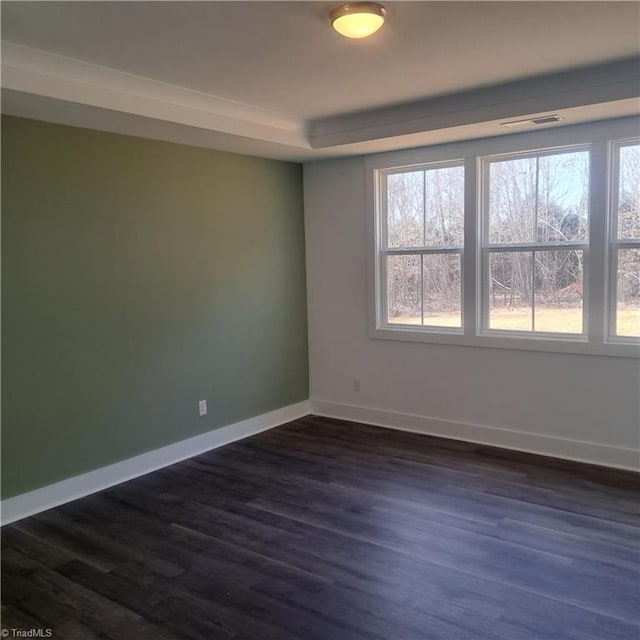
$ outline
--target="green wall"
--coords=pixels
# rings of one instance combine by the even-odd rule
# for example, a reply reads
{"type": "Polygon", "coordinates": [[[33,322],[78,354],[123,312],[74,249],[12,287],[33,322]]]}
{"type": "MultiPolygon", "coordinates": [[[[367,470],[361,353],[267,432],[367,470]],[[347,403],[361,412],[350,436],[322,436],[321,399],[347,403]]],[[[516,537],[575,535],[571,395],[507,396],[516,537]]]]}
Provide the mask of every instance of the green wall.
{"type": "Polygon", "coordinates": [[[301,165],[293,164],[5,116],[2,120],[2,494],[5,498],[308,398],[307,336],[301,165]],[[209,415],[198,418],[197,400],[208,399],[209,415]]]}

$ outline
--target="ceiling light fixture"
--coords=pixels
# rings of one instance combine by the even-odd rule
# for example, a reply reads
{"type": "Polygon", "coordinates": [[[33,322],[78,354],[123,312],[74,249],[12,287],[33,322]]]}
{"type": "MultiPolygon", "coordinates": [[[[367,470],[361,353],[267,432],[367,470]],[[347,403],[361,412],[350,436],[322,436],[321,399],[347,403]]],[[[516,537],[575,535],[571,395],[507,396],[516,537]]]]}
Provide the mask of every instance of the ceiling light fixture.
{"type": "Polygon", "coordinates": [[[330,15],[331,22],[334,29],[343,36],[351,38],[364,38],[369,36],[378,31],[385,21],[386,11],[382,5],[372,2],[355,2],[341,5],[331,10],[330,15]]]}

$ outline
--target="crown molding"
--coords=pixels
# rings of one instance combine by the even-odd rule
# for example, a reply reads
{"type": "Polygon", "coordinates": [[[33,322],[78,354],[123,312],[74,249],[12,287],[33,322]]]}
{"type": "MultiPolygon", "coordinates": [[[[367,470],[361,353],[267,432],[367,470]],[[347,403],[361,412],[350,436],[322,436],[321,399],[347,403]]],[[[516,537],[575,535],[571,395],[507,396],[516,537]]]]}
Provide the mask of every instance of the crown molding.
{"type": "Polygon", "coordinates": [[[613,62],[480,88],[403,104],[318,119],[311,122],[309,128],[311,146],[315,149],[388,137],[394,137],[496,121],[527,117],[552,111],[578,109],[607,104],[626,103],[624,115],[633,115],[638,109],[640,59],[634,57],[613,62]]]}
{"type": "Polygon", "coordinates": [[[2,42],[2,87],[10,90],[137,115],[223,133],[257,139],[292,147],[309,148],[305,122],[288,116],[261,109],[257,107],[89,63],[9,42],[2,42]]]}
{"type": "Polygon", "coordinates": [[[259,139],[225,133],[216,130],[206,129],[120,111],[100,108],[85,104],[65,101],[34,94],[30,94],[3,88],[1,103],[2,114],[70,126],[209,149],[264,158],[295,162],[302,162],[323,153],[309,149],[284,145],[259,139]]]}
{"type": "Polygon", "coordinates": [[[2,45],[2,112],[13,115],[143,137],[297,162],[349,155],[368,154],[514,133],[500,125],[504,120],[534,117],[558,111],[565,118],[562,122],[543,126],[547,128],[636,115],[640,112],[638,73],[640,58],[633,58],[406,103],[305,121],[250,105],[5,41],[2,45]]]}

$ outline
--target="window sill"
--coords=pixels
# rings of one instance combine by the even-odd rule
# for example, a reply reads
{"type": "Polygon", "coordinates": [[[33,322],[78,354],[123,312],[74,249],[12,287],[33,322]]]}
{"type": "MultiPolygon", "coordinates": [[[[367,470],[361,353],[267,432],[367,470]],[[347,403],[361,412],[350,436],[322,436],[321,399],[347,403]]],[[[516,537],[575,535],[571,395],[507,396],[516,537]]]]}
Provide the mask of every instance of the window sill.
{"type": "Polygon", "coordinates": [[[520,334],[511,336],[500,333],[484,334],[480,335],[464,334],[460,329],[426,330],[417,327],[385,325],[381,327],[374,327],[369,332],[369,337],[373,339],[391,340],[457,346],[519,350],[586,355],[640,358],[640,342],[605,342],[597,343],[589,342],[585,336],[565,337],[527,336],[520,334]]]}

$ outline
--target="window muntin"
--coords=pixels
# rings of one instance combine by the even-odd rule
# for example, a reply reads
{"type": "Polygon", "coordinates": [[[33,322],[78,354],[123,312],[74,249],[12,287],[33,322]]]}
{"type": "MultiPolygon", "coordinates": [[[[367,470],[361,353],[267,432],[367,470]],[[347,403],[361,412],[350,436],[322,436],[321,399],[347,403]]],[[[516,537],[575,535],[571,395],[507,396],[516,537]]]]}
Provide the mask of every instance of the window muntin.
{"type": "Polygon", "coordinates": [[[384,294],[381,298],[384,324],[419,326],[425,330],[462,331],[462,261],[464,237],[464,166],[460,162],[434,165],[425,165],[407,170],[389,170],[381,173],[383,216],[382,243],[380,260],[383,271],[384,294]]]}
{"type": "Polygon", "coordinates": [[[640,140],[634,140],[614,144],[612,148],[613,171],[610,242],[609,247],[611,261],[610,268],[612,278],[610,302],[610,333],[612,338],[632,339],[640,337],[640,140]]]}
{"type": "Polygon", "coordinates": [[[576,338],[586,338],[585,308],[583,304],[585,257],[588,251],[589,197],[589,149],[584,147],[485,158],[483,170],[484,206],[482,212],[482,264],[485,285],[480,304],[485,332],[516,332],[532,334],[553,334],[576,338]]]}

